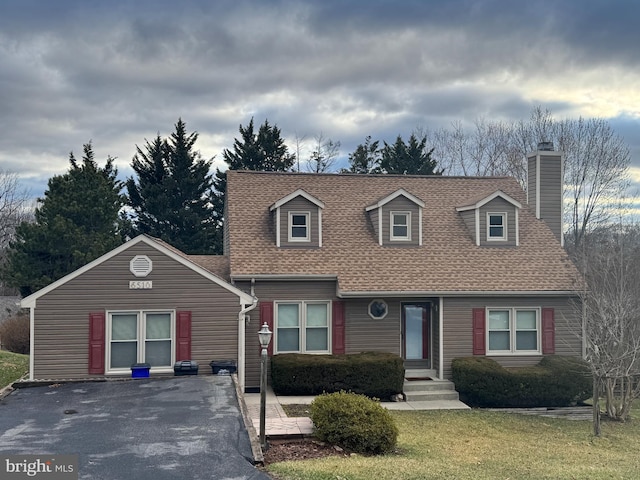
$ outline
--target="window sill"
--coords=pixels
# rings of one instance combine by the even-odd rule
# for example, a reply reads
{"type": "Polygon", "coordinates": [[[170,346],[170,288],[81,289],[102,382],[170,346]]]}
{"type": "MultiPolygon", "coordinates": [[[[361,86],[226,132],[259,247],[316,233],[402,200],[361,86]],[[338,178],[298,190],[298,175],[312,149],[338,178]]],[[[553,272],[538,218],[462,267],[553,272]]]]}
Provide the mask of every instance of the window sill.
{"type": "Polygon", "coordinates": [[[489,352],[489,350],[486,354],[487,357],[506,357],[504,356],[512,357],[516,356],[520,357],[533,356],[543,356],[542,352],[534,351],[512,352],[489,352]]]}

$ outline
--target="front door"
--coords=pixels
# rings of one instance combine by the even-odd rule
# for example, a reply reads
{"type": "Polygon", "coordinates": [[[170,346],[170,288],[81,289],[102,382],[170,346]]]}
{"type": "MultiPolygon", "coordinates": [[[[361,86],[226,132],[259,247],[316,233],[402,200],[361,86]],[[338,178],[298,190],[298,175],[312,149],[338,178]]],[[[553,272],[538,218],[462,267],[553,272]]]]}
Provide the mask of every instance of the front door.
{"type": "Polygon", "coordinates": [[[403,356],[406,366],[411,366],[427,368],[430,367],[429,362],[430,304],[426,303],[402,304],[402,327],[403,349],[403,356]]]}

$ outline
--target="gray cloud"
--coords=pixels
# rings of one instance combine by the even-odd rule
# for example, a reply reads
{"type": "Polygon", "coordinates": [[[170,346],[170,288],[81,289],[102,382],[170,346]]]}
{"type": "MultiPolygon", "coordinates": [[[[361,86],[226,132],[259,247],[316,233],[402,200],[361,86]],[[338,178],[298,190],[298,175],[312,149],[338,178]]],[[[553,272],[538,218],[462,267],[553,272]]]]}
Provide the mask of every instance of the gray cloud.
{"type": "MultiPolygon", "coordinates": [[[[179,116],[201,134],[197,147],[220,166],[222,149],[231,147],[238,128],[253,116],[258,124],[266,118],[279,125],[287,139],[305,135],[310,138],[319,133],[342,142],[342,159],[367,135],[391,141],[399,134],[407,135],[417,126],[433,129],[478,118],[513,120],[527,117],[532,107],[539,104],[562,117],[601,111],[612,102],[598,96],[616,86],[629,96],[640,79],[639,34],[635,24],[640,6],[636,2],[572,1],[445,0],[437,2],[372,0],[366,3],[331,0],[321,2],[244,0],[236,2],[145,0],[138,1],[87,2],[80,0],[4,0],[0,17],[0,98],[0,167],[18,171],[40,196],[50,175],[65,172],[69,150],[80,152],[82,144],[92,139],[98,159],[116,155],[121,173],[126,177],[135,146],[158,133],[166,136],[179,116]]],[[[640,164],[640,96],[619,99],[626,108],[612,113],[611,124],[622,131],[632,147],[635,162],[640,164]]]]}

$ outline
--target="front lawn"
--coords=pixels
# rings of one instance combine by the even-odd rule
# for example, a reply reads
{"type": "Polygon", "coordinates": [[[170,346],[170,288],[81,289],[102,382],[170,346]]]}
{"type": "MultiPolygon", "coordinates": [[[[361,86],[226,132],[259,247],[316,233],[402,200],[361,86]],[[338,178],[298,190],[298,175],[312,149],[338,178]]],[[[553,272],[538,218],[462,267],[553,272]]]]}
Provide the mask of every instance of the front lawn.
{"type": "Polygon", "coordinates": [[[0,389],[1,389],[21,378],[29,369],[29,356],[27,355],[18,354],[5,351],[0,351],[0,389]]]}
{"type": "Polygon", "coordinates": [[[278,478],[289,480],[367,480],[373,478],[377,480],[476,479],[637,479],[640,465],[640,410],[635,409],[635,421],[624,424],[608,422],[602,424],[602,438],[592,437],[591,422],[526,416],[478,410],[456,411],[392,412],[400,430],[397,454],[375,457],[356,456],[349,458],[328,457],[324,459],[271,464],[267,469],[278,478]]]}

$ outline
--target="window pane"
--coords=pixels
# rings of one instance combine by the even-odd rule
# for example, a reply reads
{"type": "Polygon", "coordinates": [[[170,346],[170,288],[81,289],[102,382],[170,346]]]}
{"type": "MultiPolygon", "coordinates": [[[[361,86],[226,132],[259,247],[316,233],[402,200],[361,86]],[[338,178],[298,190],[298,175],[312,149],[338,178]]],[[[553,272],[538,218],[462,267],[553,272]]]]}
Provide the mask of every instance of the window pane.
{"type": "Polygon", "coordinates": [[[537,341],[537,331],[520,331],[516,333],[516,350],[538,350],[537,341]]]}
{"type": "Polygon", "coordinates": [[[308,304],[307,308],[306,327],[325,327],[328,325],[327,304],[308,304]]]}
{"type": "Polygon", "coordinates": [[[277,328],[277,349],[279,352],[283,352],[287,351],[296,352],[300,350],[299,337],[299,329],[295,328],[277,328]]]}
{"type": "Polygon", "coordinates": [[[171,315],[168,313],[151,313],[146,315],[146,339],[164,339],[171,338],[171,315]]]}
{"type": "Polygon", "coordinates": [[[516,330],[536,330],[536,311],[516,311],[516,330]]]}
{"type": "Polygon", "coordinates": [[[171,340],[164,340],[162,341],[149,341],[145,342],[145,362],[150,364],[152,367],[163,366],[171,366],[171,340]]]}
{"type": "Polygon", "coordinates": [[[396,237],[407,237],[408,235],[408,230],[406,226],[394,226],[393,229],[393,236],[396,237]]]}
{"type": "Polygon", "coordinates": [[[502,226],[503,224],[503,219],[502,215],[490,215],[489,218],[489,222],[491,226],[502,226]]]}
{"type": "Polygon", "coordinates": [[[406,226],[408,224],[407,219],[407,215],[405,214],[394,214],[393,217],[393,222],[394,226],[398,226],[402,225],[406,226]]]}
{"type": "Polygon", "coordinates": [[[292,215],[292,225],[297,226],[306,226],[306,215],[292,215]]]}
{"type": "Polygon", "coordinates": [[[504,236],[503,231],[503,227],[490,227],[490,237],[500,237],[500,238],[504,236]]]}
{"type": "Polygon", "coordinates": [[[328,351],[328,328],[307,328],[306,333],[306,351],[328,351]]]}
{"type": "Polygon", "coordinates": [[[130,340],[137,339],[137,314],[112,314],[111,330],[112,328],[111,336],[112,340],[130,340]]]}
{"type": "Polygon", "coordinates": [[[299,304],[278,304],[277,319],[277,323],[278,327],[299,327],[299,304]]]}
{"type": "Polygon", "coordinates": [[[509,311],[505,310],[490,310],[489,313],[489,330],[509,330],[509,311]]]}
{"type": "Polygon", "coordinates": [[[110,368],[128,368],[137,362],[137,342],[111,342],[111,362],[110,368]]]}
{"type": "Polygon", "coordinates": [[[307,231],[306,227],[292,227],[291,236],[294,238],[306,238],[307,236],[307,231]]]}
{"type": "Polygon", "coordinates": [[[502,350],[510,350],[510,340],[508,331],[501,331],[497,332],[493,331],[494,332],[489,332],[489,351],[502,350]]]}

